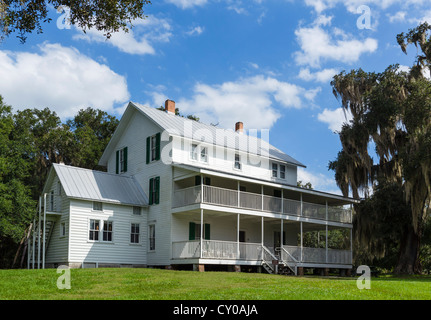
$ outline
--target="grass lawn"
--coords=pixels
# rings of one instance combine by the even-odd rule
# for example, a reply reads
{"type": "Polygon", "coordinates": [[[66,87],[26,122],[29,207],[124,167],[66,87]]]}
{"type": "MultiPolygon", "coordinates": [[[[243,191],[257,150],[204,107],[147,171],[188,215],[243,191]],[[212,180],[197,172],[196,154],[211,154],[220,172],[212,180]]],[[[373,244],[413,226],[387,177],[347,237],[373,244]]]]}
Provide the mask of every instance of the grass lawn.
{"type": "Polygon", "coordinates": [[[357,277],[346,278],[309,276],[299,277],[249,273],[221,272],[203,272],[162,270],[154,269],[130,269],[126,268],[112,269],[71,269],[71,289],[57,289],[57,280],[59,276],[56,269],[36,270],[0,270],[0,300],[139,300],[394,300],[431,300],[431,276],[415,276],[403,277],[383,276],[371,279],[371,289],[358,290],[356,283],[357,277]]]}

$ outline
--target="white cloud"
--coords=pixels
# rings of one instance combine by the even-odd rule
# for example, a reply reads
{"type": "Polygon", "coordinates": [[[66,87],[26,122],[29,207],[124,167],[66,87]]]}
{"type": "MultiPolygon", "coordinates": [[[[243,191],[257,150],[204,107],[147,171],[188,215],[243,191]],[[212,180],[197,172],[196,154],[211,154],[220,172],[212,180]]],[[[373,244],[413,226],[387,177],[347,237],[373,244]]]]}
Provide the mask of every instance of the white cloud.
{"type": "Polygon", "coordinates": [[[207,0],[166,0],[166,2],[173,4],[183,9],[186,9],[191,8],[195,6],[202,6],[206,4],[207,2],[207,0]]]}
{"type": "Polygon", "coordinates": [[[204,32],[204,28],[200,26],[197,26],[186,32],[186,34],[190,36],[199,35],[203,33],[204,32]]]}
{"type": "Polygon", "coordinates": [[[428,0],[305,0],[305,5],[312,7],[319,14],[322,12],[333,8],[339,4],[343,4],[349,12],[353,13],[357,13],[357,8],[363,5],[371,5],[384,10],[394,5],[400,5],[406,7],[414,5],[419,5],[428,4],[428,0]]]}
{"type": "Polygon", "coordinates": [[[77,49],[64,47],[59,44],[45,43],[39,46],[40,53],[0,51],[0,74],[5,75],[0,78],[0,94],[4,97],[5,101],[15,109],[34,108],[43,108],[47,107],[56,112],[62,118],[74,116],[80,108],[93,107],[112,112],[116,104],[122,104],[129,99],[129,94],[126,81],[124,77],[113,72],[107,65],[101,64],[82,54],[77,49]]]}
{"type": "Polygon", "coordinates": [[[393,15],[389,14],[387,14],[388,19],[389,17],[389,21],[390,23],[399,22],[404,22],[406,18],[407,12],[405,11],[399,11],[393,15]]]}
{"type": "Polygon", "coordinates": [[[338,73],[338,70],[333,68],[324,69],[316,72],[315,73],[311,73],[309,68],[301,68],[300,72],[298,76],[301,79],[307,81],[315,81],[323,83],[329,82],[332,79],[334,75],[338,73]]]}
{"type": "Polygon", "coordinates": [[[111,35],[110,39],[106,39],[102,32],[95,29],[86,30],[86,33],[78,29],[76,29],[78,33],[72,37],[77,40],[84,40],[90,42],[105,43],[114,46],[119,50],[126,53],[143,55],[146,54],[155,54],[155,50],[152,44],[159,42],[169,42],[172,35],[172,28],[168,21],[164,19],[160,19],[153,16],[148,16],[148,18],[142,19],[138,19],[132,22],[134,28],[130,29],[128,33],[121,30],[111,35]]]}
{"type": "Polygon", "coordinates": [[[325,108],[322,112],[318,114],[318,120],[322,122],[327,123],[330,130],[334,132],[340,132],[343,124],[346,123],[353,119],[349,111],[344,112],[342,108],[338,108],[334,110],[330,110],[325,108]]]}
{"type": "Polygon", "coordinates": [[[308,170],[304,168],[298,167],[297,176],[297,180],[305,184],[309,182],[312,184],[313,189],[321,191],[333,193],[341,195],[341,191],[338,188],[334,179],[328,177],[321,173],[313,173],[308,170]]]}
{"type": "MultiPolygon", "coordinates": [[[[235,122],[242,121],[246,129],[269,129],[281,116],[280,110],[275,107],[274,104],[286,108],[303,108],[312,100],[319,89],[307,90],[296,85],[281,81],[271,77],[257,76],[242,78],[236,81],[231,81],[213,85],[198,83],[194,86],[192,96],[188,98],[173,99],[177,102],[177,106],[182,114],[193,114],[200,118],[203,123],[219,123],[220,127],[233,129],[235,122]]],[[[165,95],[158,93],[153,93],[151,97],[162,97],[165,95]]],[[[164,101],[154,101],[154,105],[160,105],[164,101]]]]}
{"type": "Polygon", "coordinates": [[[331,34],[322,28],[322,25],[328,25],[328,19],[324,19],[318,18],[312,26],[299,28],[295,32],[296,37],[301,49],[294,54],[296,62],[301,65],[309,65],[310,67],[319,68],[322,61],[333,60],[348,63],[356,62],[362,54],[375,52],[377,48],[377,40],[369,38],[362,41],[354,39],[339,29],[333,28],[331,34]]]}

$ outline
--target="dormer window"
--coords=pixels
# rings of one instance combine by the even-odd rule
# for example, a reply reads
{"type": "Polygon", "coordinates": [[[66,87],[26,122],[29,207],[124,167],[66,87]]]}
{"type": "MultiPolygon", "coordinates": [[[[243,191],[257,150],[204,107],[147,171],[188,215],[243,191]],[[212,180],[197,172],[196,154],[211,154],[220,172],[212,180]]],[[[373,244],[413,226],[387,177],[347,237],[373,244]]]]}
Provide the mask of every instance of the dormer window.
{"type": "Polygon", "coordinates": [[[273,163],[272,164],[272,177],[275,178],[286,179],[286,166],[281,164],[273,163]]]}
{"type": "Polygon", "coordinates": [[[278,176],[278,164],[274,163],[272,163],[272,176],[273,178],[277,178],[278,176]]]}
{"type": "Polygon", "coordinates": [[[208,148],[206,147],[201,147],[200,157],[200,161],[204,162],[208,162],[208,148]]]}
{"type": "Polygon", "coordinates": [[[235,159],[234,168],[238,170],[241,170],[241,163],[240,156],[239,154],[235,154],[235,159]]]}
{"type": "Polygon", "coordinates": [[[193,160],[197,161],[198,159],[198,146],[197,144],[193,144],[191,145],[190,154],[190,158],[193,160]]]}

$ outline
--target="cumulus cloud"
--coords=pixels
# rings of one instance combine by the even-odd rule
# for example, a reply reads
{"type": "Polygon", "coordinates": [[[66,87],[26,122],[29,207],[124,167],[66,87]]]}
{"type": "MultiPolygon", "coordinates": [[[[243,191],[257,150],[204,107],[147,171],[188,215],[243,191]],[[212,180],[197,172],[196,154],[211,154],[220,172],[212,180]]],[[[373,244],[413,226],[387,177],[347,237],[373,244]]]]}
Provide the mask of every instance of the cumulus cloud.
{"type": "Polygon", "coordinates": [[[362,54],[376,51],[378,44],[377,40],[370,38],[363,40],[354,39],[350,36],[346,34],[341,30],[336,28],[332,28],[332,32],[325,30],[322,26],[330,24],[330,20],[319,17],[312,26],[302,27],[296,30],[295,34],[301,50],[294,54],[296,62],[300,65],[307,65],[315,68],[319,68],[322,62],[330,60],[348,63],[356,62],[362,54]]]}
{"type": "Polygon", "coordinates": [[[297,176],[297,180],[305,184],[309,182],[312,184],[313,189],[317,190],[341,195],[341,192],[337,186],[335,180],[321,173],[315,173],[301,167],[298,167],[297,176]]]}
{"type": "Polygon", "coordinates": [[[56,112],[62,118],[74,116],[79,109],[93,107],[112,112],[116,104],[123,104],[130,98],[125,78],[111,70],[107,65],[101,64],[82,54],[74,48],[63,47],[59,44],[45,43],[39,46],[39,53],[0,51],[0,74],[5,75],[0,78],[0,94],[4,97],[5,101],[15,109],[34,108],[43,108],[47,107],[56,112]]]}
{"type": "Polygon", "coordinates": [[[353,119],[349,111],[343,111],[343,109],[342,108],[338,108],[334,110],[330,110],[325,108],[322,112],[318,114],[318,120],[324,123],[328,124],[328,127],[331,131],[336,132],[340,132],[343,124],[345,123],[349,123],[349,121],[353,119]]]}
{"type": "Polygon", "coordinates": [[[173,4],[180,8],[185,9],[191,8],[197,6],[202,6],[206,4],[207,2],[207,0],[166,0],[166,2],[173,4]]]}
{"type": "Polygon", "coordinates": [[[133,28],[126,32],[121,30],[112,34],[108,40],[103,34],[103,31],[99,31],[95,29],[86,30],[86,33],[78,29],[76,29],[78,33],[72,37],[77,40],[84,40],[93,43],[104,43],[112,46],[125,53],[142,55],[147,54],[155,54],[154,43],[169,42],[172,35],[172,28],[169,22],[165,19],[160,19],[153,16],[149,16],[144,19],[138,19],[133,21],[133,28]]]}
{"type": "Polygon", "coordinates": [[[307,81],[315,81],[323,83],[329,82],[333,77],[335,75],[339,72],[337,69],[331,68],[325,69],[312,73],[309,68],[302,68],[298,76],[301,79],[307,81]]]}
{"type": "MultiPolygon", "coordinates": [[[[234,128],[235,122],[242,121],[245,127],[251,129],[269,129],[281,116],[280,108],[302,108],[307,106],[314,98],[319,89],[312,89],[308,90],[291,83],[280,81],[272,77],[267,77],[260,75],[244,78],[235,81],[230,81],[219,84],[212,85],[203,83],[198,83],[193,87],[193,91],[191,97],[184,97],[176,100],[180,112],[184,114],[193,114],[200,118],[203,123],[219,123],[219,126],[225,128],[234,128]]],[[[152,98],[162,97],[165,95],[158,93],[153,93],[152,98]]],[[[160,105],[164,101],[154,101],[154,105],[160,105]]]]}

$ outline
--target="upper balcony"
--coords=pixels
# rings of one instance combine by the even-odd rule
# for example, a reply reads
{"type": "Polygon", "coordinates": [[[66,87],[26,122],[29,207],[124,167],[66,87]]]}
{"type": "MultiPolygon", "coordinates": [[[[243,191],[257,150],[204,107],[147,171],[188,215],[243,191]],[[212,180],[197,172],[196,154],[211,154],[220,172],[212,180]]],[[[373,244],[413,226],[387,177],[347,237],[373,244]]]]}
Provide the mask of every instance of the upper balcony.
{"type": "MultiPolygon", "coordinates": [[[[352,223],[352,210],[341,205],[337,206],[328,205],[328,203],[321,199],[325,204],[308,202],[304,200],[300,192],[294,192],[287,190],[278,190],[274,192],[275,189],[270,189],[275,196],[268,195],[269,191],[265,191],[263,186],[256,185],[246,189],[262,190],[261,192],[243,191],[238,182],[238,189],[225,188],[209,185],[199,185],[188,187],[181,187],[181,185],[177,185],[173,195],[173,199],[172,208],[178,208],[200,203],[235,208],[246,209],[256,211],[314,219],[348,224],[352,223]]],[[[232,182],[226,181],[226,185],[232,184],[232,182]]]]}

